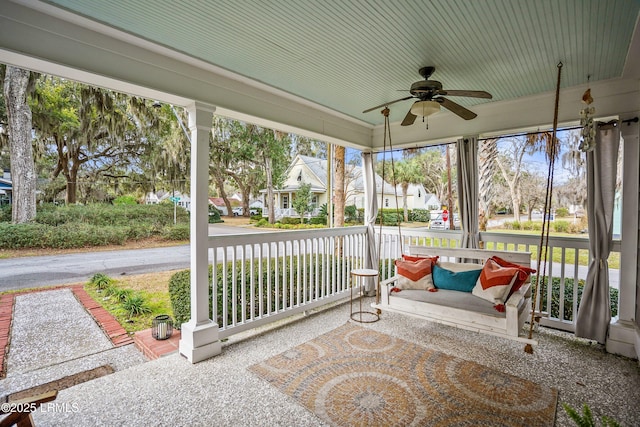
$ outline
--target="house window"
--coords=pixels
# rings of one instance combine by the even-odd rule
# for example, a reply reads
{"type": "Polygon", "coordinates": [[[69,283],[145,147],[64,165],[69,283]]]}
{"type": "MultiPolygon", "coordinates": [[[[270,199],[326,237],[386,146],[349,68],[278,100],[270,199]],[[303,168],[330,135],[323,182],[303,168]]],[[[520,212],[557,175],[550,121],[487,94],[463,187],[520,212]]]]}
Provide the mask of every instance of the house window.
{"type": "Polygon", "coordinates": [[[289,199],[288,195],[283,195],[282,198],[282,205],[283,209],[288,209],[289,207],[289,199]]]}
{"type": "Polygon", "coordinates": [[[297,178],[297,181],[300,182],[302,181],[302,171],[300,171],[297,178]]]}
{"type": "Polygon", "coordinates": [[[316,208],[318,204],[318,199],[317,195],[313,195],[311,200],[311,204],[313,208],[316,208]]]}
{"type": "Polygon", "coordinates": [[[418,195],[417,195],[419,199],[421,196],[421,191],[422,190],[418,189],[418,195]]]}
{"type": "Polygon", "coordinates": [[[389,199],[387,198],[385,198],[384,206],[387,207],[389,207],[389,199]]]}

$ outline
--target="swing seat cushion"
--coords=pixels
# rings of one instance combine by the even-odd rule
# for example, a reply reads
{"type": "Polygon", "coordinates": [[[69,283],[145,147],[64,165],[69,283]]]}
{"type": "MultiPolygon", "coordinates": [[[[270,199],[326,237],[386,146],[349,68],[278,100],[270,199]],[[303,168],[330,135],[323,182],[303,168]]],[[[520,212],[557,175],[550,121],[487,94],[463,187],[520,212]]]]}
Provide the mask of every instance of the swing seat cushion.
{"type": "Polygon", "coordinates": [[[420,258],[414,261],[412,260],[396,260],[395,263],[398,276],[397,288],[403,290],[408,289],[429,290],[434,289],[434,286],[432,276],[432,268],[434,264],[434,260],[431,258],[420,258]]]}

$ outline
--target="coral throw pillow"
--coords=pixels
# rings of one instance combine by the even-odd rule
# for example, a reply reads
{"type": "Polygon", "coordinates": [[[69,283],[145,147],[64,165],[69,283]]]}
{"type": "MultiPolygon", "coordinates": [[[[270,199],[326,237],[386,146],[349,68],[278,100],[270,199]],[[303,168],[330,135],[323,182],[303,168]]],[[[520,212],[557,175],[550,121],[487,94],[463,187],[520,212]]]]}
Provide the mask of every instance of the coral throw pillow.
{"type": "Polygon", "coordinates": [[[511,267],[516,268],[520,270],[520,272],[510,291],[510,294],[518,290],[529,278],[531,274],[536,273],[536,270],[532,268],[513,263],[496,256],[489,258],[494,261],[503,267],[511,267]]]}
{"type": "Polygon", "coordinates": [[[432,270],[433,262],[431,258],[422,258],[417,261],[396,260],[395,262],[397,273],[399,277],[397,285],[398,289],[419,289],[426,290],[433,289],[432,270]]]}
{"type": "Polygon", "coordinates": [[[472,294],[479,297],[494,303],[496,310],[502,312],[504,311],[504,304],[516,280],[521,272],[520,268],[514,267],[504,267],[494,260],[490,258],[485,263],[475,286],[472,291],[472,294]]]}
{"type": "Polygon", "coordinates": [[[432,256],[434,257],[426,256],[418,256],[402,255],[402,259],[405,261],[410,261],[414,262],[419,261],[426,259],[431,259],[433,264],[434,264],[438,261],[439,257],[440,256],[432,256]]]}

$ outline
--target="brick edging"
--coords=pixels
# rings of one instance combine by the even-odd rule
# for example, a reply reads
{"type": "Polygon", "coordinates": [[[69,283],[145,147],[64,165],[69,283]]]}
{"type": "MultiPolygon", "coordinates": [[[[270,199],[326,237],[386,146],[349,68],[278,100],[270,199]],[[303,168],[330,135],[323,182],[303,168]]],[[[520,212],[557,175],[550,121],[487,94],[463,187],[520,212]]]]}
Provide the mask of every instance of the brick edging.
{"type": "Polygon", "coordinates": [[[83,285],[75,285],[70,287],[76,298],[83,306],[109,338],[115,347],[119,347],[133,343],[133,339],[113,316],[89,295],[84,289],[83,285]]]}
{"type": "Polygon", "coordinates": [[[6,362],[8,354],[10,342],[10,335],[13,316],[13,309],[15,297],[15,294],[8,294],[0,296],[0,379],[7,377],[6,376],[6,362]]]}

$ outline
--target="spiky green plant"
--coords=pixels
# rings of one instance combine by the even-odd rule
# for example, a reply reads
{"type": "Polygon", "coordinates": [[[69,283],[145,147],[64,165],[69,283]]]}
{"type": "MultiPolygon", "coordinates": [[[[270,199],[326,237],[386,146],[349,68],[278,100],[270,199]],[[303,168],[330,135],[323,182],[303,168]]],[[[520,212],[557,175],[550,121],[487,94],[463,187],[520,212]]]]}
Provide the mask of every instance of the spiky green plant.
{"type": "Polygon", "coordinates": [[[105,274],[103,273],[95,273],[91,278],[89,282],[91,284],[97,288],[95,289],[103,290],[107,288],[112,284],[114,280],[105,274]]]}
{"type": "MultiPolygon", "coordinates": [[[[587,404],[583,405],[582,415],[575,409],[569,405],[563,402],[563,407],[571,419],[575,422],[577,426],[582,427],[596,427],[597,425],[590,408],[587,404]]],[[[607,416],[603,416],[601,419],[601,423],[603,427],[620,427],[620,424],[615,420],[607,416]]]]}
{"type": "Polygon", "coordinates": [[[129,317],[131,317],[151,312],[151,308],[147,304],[144,298],[141,295],[133,294],[128,296],[123,300],[122,304],[122,308],[128,313],[129,317]]]}

